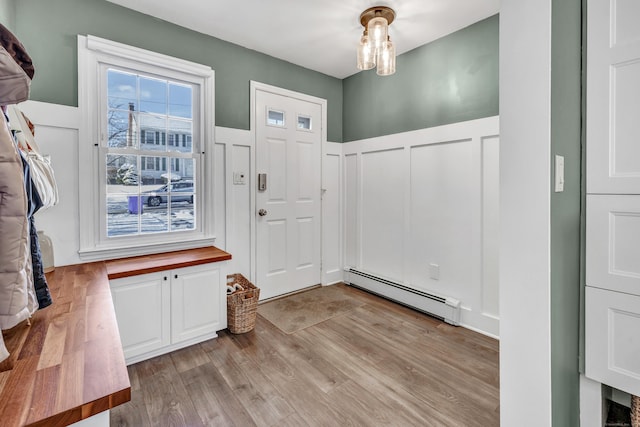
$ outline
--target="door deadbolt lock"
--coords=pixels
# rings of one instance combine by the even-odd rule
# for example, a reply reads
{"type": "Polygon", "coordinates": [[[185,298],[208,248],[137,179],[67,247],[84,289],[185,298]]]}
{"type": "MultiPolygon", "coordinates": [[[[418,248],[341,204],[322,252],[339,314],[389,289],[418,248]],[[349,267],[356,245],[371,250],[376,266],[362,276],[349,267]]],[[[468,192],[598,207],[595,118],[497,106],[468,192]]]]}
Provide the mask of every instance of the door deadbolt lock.
{"type": "Polygon", "coordinates": [[[267,189],[267,174],[265,173],[259,173],[258,176],[258,191],[266,191],[267,189]]]}
{"type": "Polygon", "coordinates": [[[267,215],[267,211],[264,209],[260,209],[258,212],[258,213],[260,216],[264,216],[267,215]]]}

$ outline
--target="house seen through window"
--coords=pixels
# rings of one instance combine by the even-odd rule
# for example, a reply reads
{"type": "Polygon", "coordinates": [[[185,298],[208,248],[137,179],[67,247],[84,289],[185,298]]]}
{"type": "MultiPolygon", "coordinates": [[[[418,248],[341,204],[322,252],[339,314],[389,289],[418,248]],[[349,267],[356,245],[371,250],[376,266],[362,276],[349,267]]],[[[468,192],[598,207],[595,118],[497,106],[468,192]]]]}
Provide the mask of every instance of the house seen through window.
{"type": "Polygon", "coordinates": [[[104,161],[106,176],[106,234],[109,238],[154,233],[169,233],[195,229],[198,220],[196,216],[198,199],[197,172],[199,150],[194,149],[193,117],[197,115],[194,105],[194,85],[114,68],[106,68],[106,78],[105,121],[107,134],[104,161]]]}

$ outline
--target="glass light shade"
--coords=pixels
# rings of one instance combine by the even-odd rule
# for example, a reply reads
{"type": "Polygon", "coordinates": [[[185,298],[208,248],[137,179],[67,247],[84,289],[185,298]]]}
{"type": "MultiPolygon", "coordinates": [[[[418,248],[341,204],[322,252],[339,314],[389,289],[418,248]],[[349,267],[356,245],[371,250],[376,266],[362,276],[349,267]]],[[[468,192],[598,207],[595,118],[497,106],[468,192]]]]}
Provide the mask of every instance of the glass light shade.
{"type": "Polygon", "coordinates": [[[367,70],[372,69],[375,65],[375,50],[372,45],[369,41],[367,35],[363,35],[358,46],[357,51],[357,68],[361,70],[367,70]]]}
{"type": "Polygon", "coordinates": [[[381,76],[388,76],[394,74],[396,70],[396,60],[395,47],[393,43],[389,40],[384,43],[383,48],[378,51],[377,66],[377,74],[381,76]]]}
{"type": "Polygon", "coordinates": [[[387,41],[388,35],[388,23],[386,19],[382,17],[375,17],[370,20],[367,27],[367,30],[370,42],[376,48],[374,49],[380,50],[385,42],[387,41]]]}

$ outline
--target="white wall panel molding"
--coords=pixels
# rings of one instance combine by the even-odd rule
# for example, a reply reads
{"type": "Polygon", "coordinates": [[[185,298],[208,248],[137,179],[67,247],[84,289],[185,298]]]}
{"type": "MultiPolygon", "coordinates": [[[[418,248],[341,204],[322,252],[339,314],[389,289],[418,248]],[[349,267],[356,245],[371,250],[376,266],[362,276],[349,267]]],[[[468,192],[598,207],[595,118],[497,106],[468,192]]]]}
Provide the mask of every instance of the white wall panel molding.
{"type": "Polygon", "coordinates": [[[216,152],[216,174],[224,177],[224,185],[216,188],[216,209],[224,209],[224,217],[226,221],[222,224],[217,224],[217,227],[224,225],[225,233],[216,228],[218,238],[224,237],[220,247],[232,254],[229,270],[232,273],[240,273],[251,280],[251,248],[253,200],[254,175],[252,164],[252,158],[254,150],[250,131],[223,127],[216,127],[216,147],[223,152],[216,152]],[[244,184],[234,184],[234,174],[243,173],[245,177],[244,184]]]}
{"type": "Polygon", "coordinates": [[[342,191],[343,173],[342,164],[343,160],[342,149],[343,144],[338,143],[326,142],[323,146],[322,179],[322,284],[326,285],[343,281],[343,220],[344,200],[342,191]]]}
{"type": "Polygon", "coordinates": [[[43,154],[50,156],[58,187],[60,200],[57,205],[49,209],[36,213],[36,228],[45,232],[52,240],[56,266],[75,264],[82,262],[78,256],[79,244],[80,210],[78,197],[79,187],[79,178],[78,174],[79,160],[78,154],[79,146],[79,130],[81,122],[81,116],[78,108],[54,104],[32,101],[28,101],[19,105],[20,109],[29,117],[36,127],[35,133],[38,144],[43,154]]]}
{"type": "Polygon", "coordinates": [[[494,337],[499,335],[498,304],[498,135],[499,123],[498,116],[471,121],[351,142],[343,144],[345,205],[344,212],[344,265],[392,279],[412,288],[459,299],[462,304],[462,325],[494,337]]]}

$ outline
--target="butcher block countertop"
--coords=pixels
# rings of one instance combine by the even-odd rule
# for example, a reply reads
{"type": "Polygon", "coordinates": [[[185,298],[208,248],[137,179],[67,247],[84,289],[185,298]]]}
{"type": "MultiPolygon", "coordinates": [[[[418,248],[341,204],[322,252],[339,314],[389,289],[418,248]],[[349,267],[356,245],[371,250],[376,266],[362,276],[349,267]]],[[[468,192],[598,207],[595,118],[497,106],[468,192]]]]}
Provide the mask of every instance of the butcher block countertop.
{"type": "Polygon", "coordinates": [[[178,251],[167,253],[140,256],[106,261],[107,274],[109,279],[114,279],[155,272],[221,261],[228,260],[232,258],[231,254],[212,246],[208,247],[178,251]]]}
{"type": "Polygon", "coordinates": [[[0,364],[0,427],[25,426],[44,426],[51,427],[66,426],[127,402],[131,399],[131,390],[109,286],[109,279],[231,259],[231,255],[213,247],[59,267],[47,274],[53,305],[34,313],[29,326],[26,321],[7,331],[2,331],[10,357],[0,364]]]}
{"type": "Polygon", "coordinates": [[[95,262],[57,268],[47,276],[53,300],[53,305],[34,313],[29,327],[26,321],[3,333],[10,356],[0,364],[0,423],[3,427],[28,425],[35,426],[65,426],[89,417],[129,401],[131,397],[130,383],[123,353],[104,262],[95,262]]]}

